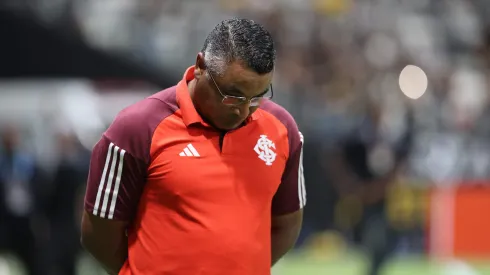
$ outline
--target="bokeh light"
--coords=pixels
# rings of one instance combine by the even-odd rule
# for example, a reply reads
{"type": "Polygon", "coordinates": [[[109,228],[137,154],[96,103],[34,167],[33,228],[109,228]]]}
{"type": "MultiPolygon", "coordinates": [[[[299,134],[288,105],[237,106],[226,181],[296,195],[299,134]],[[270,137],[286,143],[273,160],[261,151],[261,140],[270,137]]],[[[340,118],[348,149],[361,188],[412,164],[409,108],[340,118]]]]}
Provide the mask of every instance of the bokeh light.
{"type": "Polygon", "coordinates": [[[407,65],[401,72],[399,78],[399,85],[402,92],[408,97],[412,99],[417,99],[421,97],[426,91],[428,86],[428,79],[426,74],[421,68],[414,65],[407,65]]]}

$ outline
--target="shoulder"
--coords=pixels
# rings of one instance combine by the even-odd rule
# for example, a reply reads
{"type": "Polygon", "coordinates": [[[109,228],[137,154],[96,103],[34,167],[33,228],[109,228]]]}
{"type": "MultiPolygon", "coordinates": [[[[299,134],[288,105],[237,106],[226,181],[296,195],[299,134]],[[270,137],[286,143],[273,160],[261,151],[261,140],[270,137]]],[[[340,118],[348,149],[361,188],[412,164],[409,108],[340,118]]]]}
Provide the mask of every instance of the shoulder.
{"type": "Polygon", "coordinates": [[[293,117],[285,108],[278,104],[270,100],[266,100],[260,107],[260,110],[269,114],[273,116],[280,123],[288,130],[288,135],[291,139],[291,137],[299,134],[299,132],[297,124],[293,117]]]}
{"type": "Polygon", "coordinates": [[[161,122],[178,110],[175,87],[171,87],[142,100],[125,108],[117,114],[114,120],[104,134],[104,136],[117,146],[122,148],[133,156],[147,161],[149,153],[148,151],[154,131],[161,122]]]}

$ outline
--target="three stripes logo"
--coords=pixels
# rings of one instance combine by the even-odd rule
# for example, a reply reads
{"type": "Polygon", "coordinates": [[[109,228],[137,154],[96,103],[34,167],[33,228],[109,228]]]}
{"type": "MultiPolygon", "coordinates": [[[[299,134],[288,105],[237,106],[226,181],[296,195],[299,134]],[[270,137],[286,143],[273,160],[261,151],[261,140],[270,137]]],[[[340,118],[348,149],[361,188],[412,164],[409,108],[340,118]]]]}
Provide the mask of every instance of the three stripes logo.
{"type": "Polygon", "coordinates": [[[95,204],[94,203],[93,215],[99,216],[103,218],[113,219],[114,212],[116,205],[123,169],[125,150],[110,142],[105,162],[104,168],[98,188],[95,204]]]}
{"type": "Polygon", "coordinates": [[[179,156],[196,157],[200,157],[200,155],[197,151],[192,144],[188,144],[184,149],[179,155],[179,156]]]}
{"type": "Polygon", "coordinates": [[[304,137],[303,135],[300,131],[299,134],[301,145],[300,157],[298,171],[298,188],[299,204],[300,208],[303,208],[306,204],[307,199],[306,197],[305,180],[304,176],[303,159],[303,153],[304,137]]]}

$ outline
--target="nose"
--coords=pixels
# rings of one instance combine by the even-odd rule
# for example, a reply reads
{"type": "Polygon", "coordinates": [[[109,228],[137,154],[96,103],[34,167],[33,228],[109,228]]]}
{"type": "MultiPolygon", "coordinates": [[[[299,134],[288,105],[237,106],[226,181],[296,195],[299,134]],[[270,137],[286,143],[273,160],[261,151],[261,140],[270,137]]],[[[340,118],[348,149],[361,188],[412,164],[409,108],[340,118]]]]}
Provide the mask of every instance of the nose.
{"type": "Polygon", "coordinates": [[[241,117],[245,118],[249,116],[250,112],[250,102],[248,102],[234,107],[233,109],[233,113],[238,116],[241,117]]]}

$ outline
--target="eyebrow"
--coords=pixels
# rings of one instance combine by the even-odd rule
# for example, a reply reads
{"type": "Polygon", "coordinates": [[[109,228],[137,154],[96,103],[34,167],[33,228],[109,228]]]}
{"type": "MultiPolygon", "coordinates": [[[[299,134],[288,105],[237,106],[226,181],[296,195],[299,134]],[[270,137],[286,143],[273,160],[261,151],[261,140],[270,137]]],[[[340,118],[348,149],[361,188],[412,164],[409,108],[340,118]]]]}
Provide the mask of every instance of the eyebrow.
{"type": "Polygon", "coordinates": [[[234,86],[230,86],[232,87],[227,87],[225,91],[226,93],[226,94],[238,96],[245,96],[245,95],[241,90],[234,86]]]}
{"type": "MultiPolygon", "coordinates": [[[[241,90],[234,86],[232,86],[228,88],[225,93],[228,95],[241,96],[245,96],[245,95],[241,90]]],[[[268,93],[270,89],[270,84],[269,87],[264,91],[258,95],[257,95],[252,98],[259,97],[260,97],[268,93]]]]}

